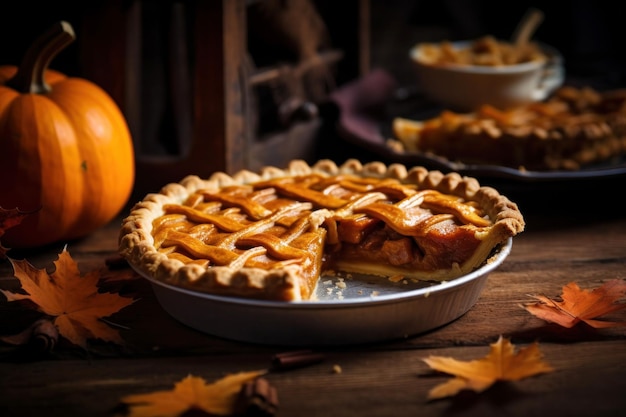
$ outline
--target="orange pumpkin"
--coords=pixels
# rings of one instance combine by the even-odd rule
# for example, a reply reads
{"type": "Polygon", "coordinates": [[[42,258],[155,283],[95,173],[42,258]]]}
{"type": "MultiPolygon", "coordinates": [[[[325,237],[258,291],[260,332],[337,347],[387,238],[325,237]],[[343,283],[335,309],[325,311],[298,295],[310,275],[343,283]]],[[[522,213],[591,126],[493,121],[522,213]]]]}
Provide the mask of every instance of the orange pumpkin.
{"type": "Polygon", "coordinates": [[[84,237],[109,222],[121,211],[131,194],[135,176],[134,154],[131,136],[125,118],[111,97],[98,86],[84,79],[69,77],[47,68],[49,62],[58,52],[74,40],[74,32],[68,22],[61,22],[35,42],[27,52],[20,67],[0,66],[0,207],[7,209],[17,208],[23,211],[34,211],[20,225],[7,230],[0,243],[7,248],[32,248],[56,242],[84,237]]]}

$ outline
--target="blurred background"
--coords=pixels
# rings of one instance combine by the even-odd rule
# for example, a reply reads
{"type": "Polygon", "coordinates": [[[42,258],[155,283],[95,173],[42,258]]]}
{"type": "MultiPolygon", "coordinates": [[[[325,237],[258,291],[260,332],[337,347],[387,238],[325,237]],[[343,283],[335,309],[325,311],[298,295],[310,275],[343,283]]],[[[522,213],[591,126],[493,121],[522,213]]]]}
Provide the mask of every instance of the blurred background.
{"type": "MultiPolygon", "coordinates": [[[[407,49],[419,41],[430,41],[471,39],[490,34],[502,39],[508,39],[526,10],[533,7],[543,10],[545,17],[534,38],[557,47],[566,58],[569,77],[609,88],[623,86],[626,72],[626,53],[624,49],[626,34],[624,30],[626,6],[625,2],[602,0],[545,1],[535,2],[520,0],[513,2],[490,0],[370,0],[366,2],[347,0],[348,6],[341,6],[341,2],[311,1],[328,13],[344,14],[344,9],[358,13],[358,3],[369,3],[370,13],[371,64],[389,69],[404,82],[413,82],[410,67],[407,63],[407,49]]],[[[91,30],[109,35],[113,32],[123,33],[124,17],[139,5],[140,10],[145,55],[157,54],[166,45],[168,32],[179,18],[187,22],[182,25],[188,26],[195,1],[143,0],[94,0],[87,2],[14,2],[4,5],[1,18],[0,32],[4,39],[0,63],[17,64],[31,40],[54,22],[62,19],[70,21],[77,31],[79,40],[84,36],[98,36],[97,33],[86,35],[81,32],[91,30]],[[110,30],[91,23],[99,18],[110,30]],[[85,21],[91,24],[84,28],[80,24],[85,21]]],[[[54,66],[73,75],[81,72],[81,60],[78,56],[80,48],[73,46],[54,61],[54,66]]],[[[252,8],[260,0],[246,0],[245,5],[252,8]]],[[[349,22],[345,22],[347,31],[349,22]]]]}
{"type": "Polygon", "coordinates": [[[544,20],[535,32],[534,39],[552,45],[560,51],[565,59],[569,83],[589,85],[599,89],[618,88],[626,86],[626,53],[623,46],[626,41],[626,33],[623,29],[626,4],[622,2],[579,0],[565,2],[553,1],[518,1],[472,0],[408,1],[396,0],[380,1],[372,0],[372,62],[388,67],[404,83],[412,83],[411,67],[406,64],[406,51],[417,41],[430,41],[474,39],[489,34],[504,40],[510,39],[519,21],[527,10],[535,7],[544,13],[544,20]]]}
{"type": "Polygon", "coordinates": [[[205,1],[95,0],[87,2],[32,2],[27,0],[3,5],[0,28],[3,41],[0,64],[18,65],[31,42],[55,22],[64,19],[73,25],[78,39],[50,63],[51,68],[95,82],[108,92],[123,110],[134,138],[138,165],[136,197],[189,173],[208,175],[217,170],[233,172],[243,168],[256,169],[266,164],[283,165],[295,157],[313,161],[323,156],[342,162],[347,156],[368,160],[380,157],[350,143],[345,143],[325,105],[333,93],[381,68],[395,83],[392,88],[419,93],[407,53],[417,42],[468,39],[489,35],[508,40],[525,12],[532,6],[544,11],[544,20],[533,37],[558,49],[564,57],[568,84],[605,89],[626,87],[626,62],[623,2],[597,0],[549,1],[440,0],[436,1],[378,0],[223,0],[205,1]]]}

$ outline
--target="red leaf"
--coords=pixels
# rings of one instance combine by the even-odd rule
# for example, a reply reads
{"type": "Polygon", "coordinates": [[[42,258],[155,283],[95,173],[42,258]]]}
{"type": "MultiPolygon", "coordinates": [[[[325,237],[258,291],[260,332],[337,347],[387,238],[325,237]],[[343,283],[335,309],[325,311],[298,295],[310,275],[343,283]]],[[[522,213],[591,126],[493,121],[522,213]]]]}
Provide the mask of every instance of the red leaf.
{"type": "MultiPolygon", "coordinates": [[[[0,240],[7,230],[18,225],[22,222],[25,217],[32,214],[39,210],[31,211],[27,212],[21,211],[17,208],[13,209],[5,209],[0,206],[0,240]]],[[[0,258],[6,257],[6,252],[8,252],[9,248],[4,248],[0,242],[0,258]]]]}
{"type": "Polygon", "coordinates": [[[555,323],[566,328],[570,328],[581,322],[585,323],[595,328],[606,328],[626,325],[626,321],[618,321],[596,320],[598,318],[609,313],[621,310],[626,308],[626,304],[618,302],[626,293],[626,280],[614,279],[595,289],[581,289],[576,283],[572,282],[564,286],[560,301],[551,299],[542,295],[532,296],[540,302],[525,305],[524,308],[534,315],[544,320],[555,323]]]}

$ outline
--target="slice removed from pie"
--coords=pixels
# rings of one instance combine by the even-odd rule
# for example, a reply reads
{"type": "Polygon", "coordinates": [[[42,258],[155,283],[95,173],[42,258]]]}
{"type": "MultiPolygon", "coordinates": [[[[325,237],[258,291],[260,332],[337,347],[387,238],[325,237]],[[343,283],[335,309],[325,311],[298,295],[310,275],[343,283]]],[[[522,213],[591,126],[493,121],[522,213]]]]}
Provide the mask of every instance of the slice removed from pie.
{"type": "Polygon", "coordinates": [[[379,162],[363,164],[356,160],[350,160],[339,166],[332,161],[322,160],[311,166],[297,159],[284,169],[269,166],[258,173],[243,170],[232,176],[219,172],[206,179],[191,175],[176,183],[168,184],[157,193],[149,194],[133,208],[122,224],[119,239],[119,251],[136,270],[153,279],[184,288],[221,295],[285,301],[310,300],[323,271],[338,271],[412,279],[433,281],[450,280],[471,272],[485,262],[495,248],[524,230],[524,219],[516,204],[493,188],[481,186],[476,179],[417,167],[409,169],[400,164],[386,165],[379,162]]]}

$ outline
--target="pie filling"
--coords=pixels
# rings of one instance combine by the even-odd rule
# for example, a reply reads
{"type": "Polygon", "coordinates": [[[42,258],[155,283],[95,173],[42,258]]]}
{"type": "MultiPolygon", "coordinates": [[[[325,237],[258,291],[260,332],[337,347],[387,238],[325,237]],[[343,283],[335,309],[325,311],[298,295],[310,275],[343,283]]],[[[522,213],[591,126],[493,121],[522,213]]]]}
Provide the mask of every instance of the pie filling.
{"type": "Polygon", "coordinates": [[[460,161],[464,163],[494,164],[529,170],[576,170],[587,165],[618,159],[626,154],[626,90],[617,90],[600,93],[588,88],[578,89],[571,87],[562,87],[547,101],[520,106],[505,110],[500,110],[488,105],[483,106],[472,113],[458,113],[447,110],[428,120],[418,121],[398,117],[393,121],[394,139],[389,142],[390,146],[400,151],[416,151],[434,154],[452,161],[460,161]]]}
{"type": "Polygon", "coordinates": [[[421,168],[410,173],[398,167],[393,170],[381,169],[381,164],[374,164],[376,176],[354,161],[340,169],[326,161],[315,170],[298,161],[291,169],[262,176],[243,174],[235,180],[226,176],[207,181],[191,176],[181,183],[165,187],[160,194],[151,194],[136,206],[124,222],[120,235],[120,251],[135,267],[151,277],[175,285],[216,294],[289,301],[311,299],[320,275],[328,270],[421,280],[437,280],[452,279],[467,273],[481,265],[497,245],[523,229],[523,220],[516,206],[492,189],[477,186],[474,181],[455,175],[431,175],[421,168]],[[425,178],[432,183],[433,178],[440,180],[438,188],[420,184],[425,178]]]}

